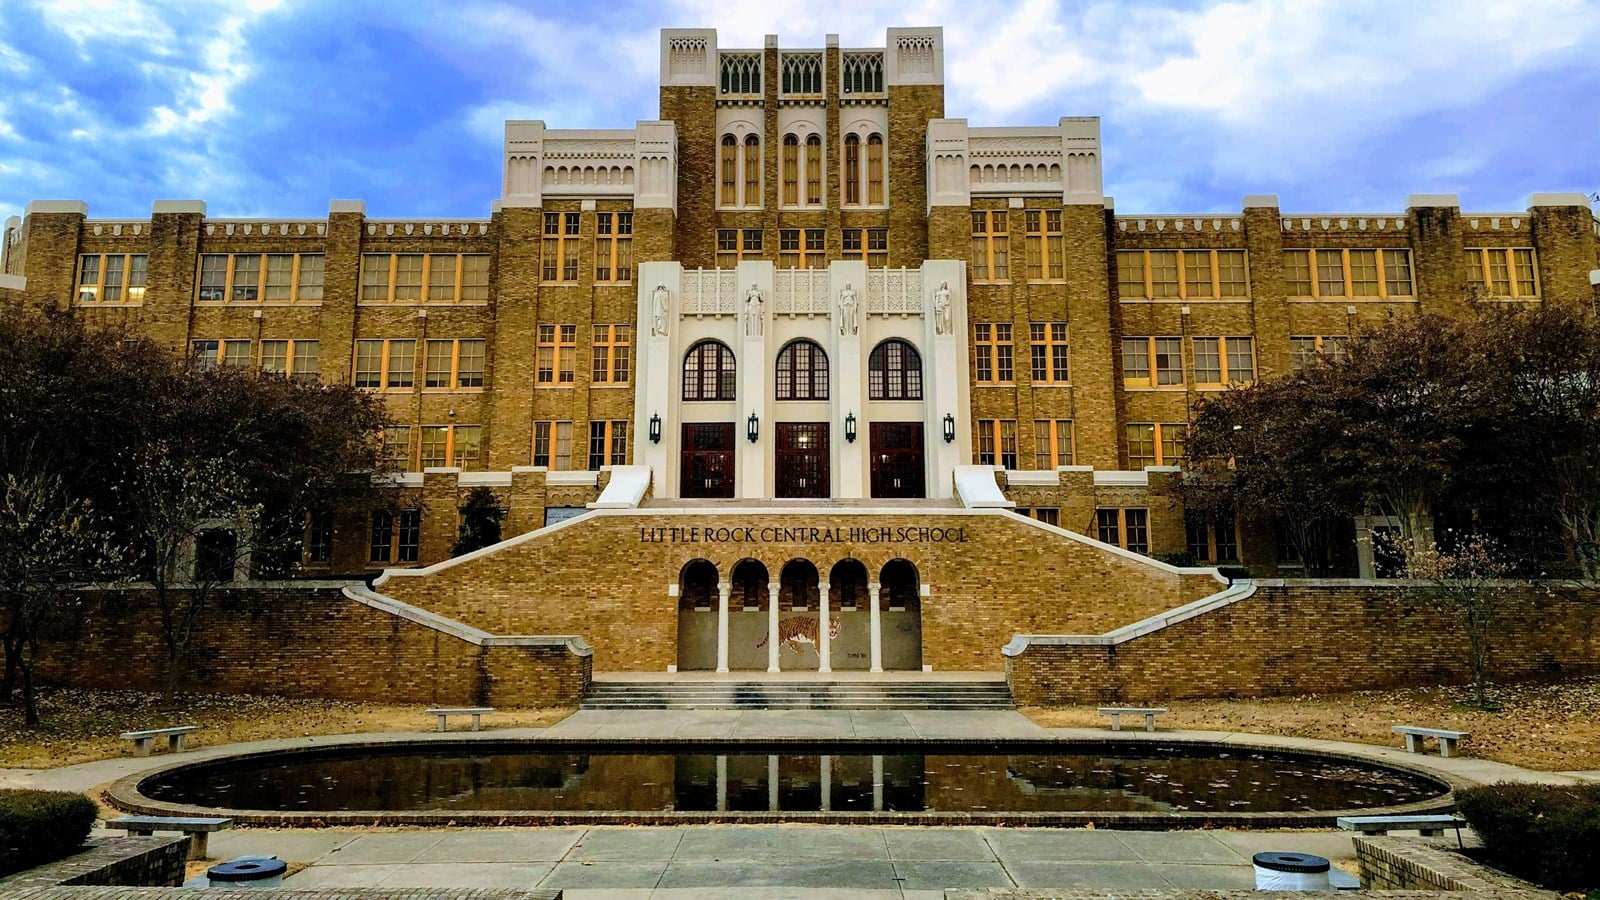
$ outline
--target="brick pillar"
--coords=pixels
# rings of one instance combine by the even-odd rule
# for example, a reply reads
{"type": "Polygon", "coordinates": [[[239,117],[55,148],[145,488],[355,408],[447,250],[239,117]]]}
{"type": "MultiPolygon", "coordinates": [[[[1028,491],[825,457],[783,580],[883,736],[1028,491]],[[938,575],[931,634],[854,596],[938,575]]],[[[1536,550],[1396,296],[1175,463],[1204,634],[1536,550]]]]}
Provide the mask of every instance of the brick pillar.
{"type": "MultiPolygon", "coordinates": [[[[718,185],[716,115],[716,86],[673,85],[660,88],[660,118],[675,123],[677,138],[677,217],[674,223],[674,243],[667,255],[650,258],[661,260],[679,259],[688,268],[713,267],[715,263],[716,190],[718,185]]],[[[764,155],[774,153],[776,148],[765,146],[764,155]]],[[[636,236],[642,230],[636,222],[636,236]]]]}
{"type": "Polygon", "coordinates": [[[336,200],[331,203],[325,238],[325,269],[324,296],[320,314],[320,365],[323,381],[346,382],[351,378],[359,294],[361,251],[365,222],[365,205],[362,201],[336,200]]]}
{"type": "MultiPolygon", "coordinates": [[[[1070,204],[1063,207],[1062,220],[1070,348],[1076,463],[1107,469],[1118,468],[1121,422],[1117,409],[1120,386],[1120,336],[1114,326],[1113,292],[1109,264],[1109,219],[1103,202],[1091,204],[1070,204]]],[[[1020,249],[1024,244],[1017,241],[1012,248],[1020,249]]]]}
{"type": "Polygon", "coordinates": [[[1246,239],[1249,286],[1259,379],[1267,380],[1289,374],[1291,370],[1290,338],[1292,328],[1283,279],[1282,219],[1277,196],[1272,195],[1249,195],[1243,200],[1243,219],[1246,239]]]}
{"type": "Polygon", "coordinates": [[[1587,198],[1581,194],[1561,194],[1535,193],[1528,200],[1533,238],[1537,253],[1541,297],[1547,301],[1562,302],[1583,302],[1591,298],[1592,290],[1586,276],[1598,258],[1594,220],[1587,198]]]}
{"type": "Polygon", "coordinates": [[[507,206],[499,212],[496,233],[497,283],[494,326],[485,381],[495,386],[488,402],[488,425],[487,470],[497,471],[528,464],[531,460],[533,397],[535,379],[537,307],[539,296],[542,207],[507,206]]]}
{"type": "Polygon", "coordinates": [[[154,341],[178,353],[185,352],[189,338],[191,314],[196,297],[200,247],[206,209],[204,201],[159,201],[153,204],[151,220],[146,292],[143,308],[144,333],[154,341]]]}
{"type": "Polygon", "coordinates": [[[917,266],[926,258],[966,259],[970,251],[970,224],[965,210],[959,210],[963,224],[960,246],[967,248],[955,254],[930,252],[930,240],[934,239],[931,217],[923,218],[929,199],[927,180],[927,129],[929,120],[944,118],[944,89],[942,84],[890,85],[888,89],[888,131],[885,148],[885,165],[888,181],[890,267],[917,266]]]}
{"type": "Polygon", "coordinates": [[[546,469],[542,467],[522,466],[512,466],[512,483],[507,502],[507,515],[502,524],[502,538],[508,538],[538,529],[544,525],[544,511],[547,504],[546,469]]]}
{"type": "Polygon", "coordinates": [[[1411,195],[1408,199],[1408,225],[1414,258],[1414,266],[1420,311],[1434,313],[1454,318],[1465,318],[1469,313],[1466,272],[1463,266],[1464,238],[1457,195],[1411,195]]]}
{"type": "Polygon", "coordinates": [[[1181,471],[1176,467],[1152,467],[1147,470],[1148,480],[1147,507],[1149,511],[1150,549],[1152,554],[1183,552],[1187,547],[1187,538],[1181,494],[1181,471]]]}
{"type": "Polygon", "coordinates": [[[25,305],[32,309],[58,308],[70,305],[74,298],[77,261],[83,224],[89,208],[83,201],[65,200],[61,201],[34,201],[26,207],[23,225],[26,241],[22,275],[26,278],[25,305]]]}
{"type": "Polygon", "coordinates": [[[1058,470],[1060,489],[1060,507],[1059,520],[1061,528],[1093,537],[1095,532],[1095,502],[1092,467],[1087,466],[1074,466],[1058,470]]]}
{"type": "Polygon", "coordinates": [[[423,489],[420,497],[422,510],[419,561],[425,566],[449,559],[459,534],[461,493],[459,486],[460,468],[429,468],[424,470],[423,489]]]}

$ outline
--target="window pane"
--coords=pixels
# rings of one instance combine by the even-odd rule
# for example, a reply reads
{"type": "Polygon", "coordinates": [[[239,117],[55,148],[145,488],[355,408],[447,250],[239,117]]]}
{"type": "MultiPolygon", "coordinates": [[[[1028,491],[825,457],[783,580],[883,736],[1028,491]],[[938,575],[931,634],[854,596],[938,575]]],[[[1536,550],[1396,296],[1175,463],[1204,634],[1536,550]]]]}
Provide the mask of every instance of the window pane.
{"type": "Polygon", "coordinates": [[[428,340],[426,344],[425,361],[425,388],[442,388],[451,386],[451,367],[454,342],[449,340],[428,340]]]}
{"type": "Polygon", "coordinates": [[[389,342],[389,352],[387,388],[408,388],[414,386],[415,340],[396,340],[389,342]]]}
{"type": "Polygon", "coordinates": [[[1191,298],[1209,298],[1213,295],[1212,286],[1211,260],[1209,251],[1184,251],[1183,256],[1187,296],[1191,298]]]}
{"type": "Polygon", "coordinates": [[[223,343],[222,365],[241,368],[250,366],[251,360],[251,342],[247,340],[230,340],[223,343]]]}
{"type": "Polygon", "coordinates": [[[1157,385],[1175,385],[1183,383],[1183,377],[1181,353],[1181,338],[1155,338],[1155,365],[1157,385]]]}
{"type": "Polygon", "coordinates": [[[1119,546],[1121,545],[1119,516],[1120,510],[1100,508],[1096,510],[1096,538],[1103,543],[1119,546]]]}
{"type": "Polygon", "coordinates": [[[325,272],[325,256],[321,254],[305,254],[300,256],[299,282],[297,289],[297,299],[303,301],[319,301],[323,299],[325,272]]]}
{"type": "Polygon", "coordinates": [[[1227,339],[1228,378],[1230,382],[1249,382],[1254,380],[1253,349],[1253,339],[1246,337],[1236,337],[1227,339]]]}
{"type": "Polygon", "coordinates": [[[1144,554],[1149,553],[1148,526],[1148,514],[1146,509],[1124,509],[1124,513],[1127,538],[1126,549],[1132,552],[1144,554]]]}
{"type": "Polygon", "coordinates": [[[355,386],[363,388],[376,388],[381,387],[382,340],[357,340],[355,374],[355,386]]]}
{"type": "Polygon", "coordinates": [[[1378,282],[1377,251],[1373,250],[1348,250],[1350,267],[1352,296],[1361,297],[1378,297],[1378,282]]]}
{"type": "Polygon", "coordinates": [[[1119,296],[1124,299],[1145,298],[1144,252],[1140,251],[1118,251],[1117,256],[1117,272],[1119,296]]]}
{"type": "Polygon", "coordinates": [[[1166,465],[1177,465],[1183,460],[1187,426],[1180,424],[1165,424],[1160,427],[1161,464],[1166,465]]]}
{"type": "Polygon", "coordinates": [[[1510,279],[1507,258],[1508,250],[1498,249],[1490,249],[1487,254],[1489,263],[1490,291],[1493,296],[1511,296],[1510,279]]]}
{"type": "Polygon", "coordinates": [[[1345,295],[1342,252],[1338,250],[1316,250],[1318,286],[1322,297],[1340,297],[1345,295]]]}
{"type": "MultiPolygon", "coordinates": [[[[79,278],[80,288],[79,296],[80,302],[93,302],[97,299],[97,295],[101,257],[97,255],[86,255],[81,257],[79,278]]],[[[207,299],[203,295],[201,299],[207,299]]]]}
{"type": "Polygon", "coordinates": [[[489,290],[489,254],[467,254],[462,257],[462,276],[461,301],[487,301],[489,290]]]}
{"type": "Polygon", "coordinates": [[[429,258],[429,285],[427,299],[432,302],[453,302],[455,298],[456,258],[454,254],[431,254],[429,258]]]}
{"type": "Polygon", "coordinates": [[[1291,337],[1291,370],[1296,373],[1302,372],[1315,358],[1317,351],[1315,337],[1291,337]]]}
{"type": "Polygon", "coordinates": [[[1412,296],[1414,292],[1412,281],[1409,250],[1383,250],[1383,259],[1387,293],[1390,297],[1401,296],[1412,296]]]}
{"type": "Polygon", "coordinates": [[[388,300],[389,271],[391,258],[388,254],[364,254],[362,258],[362,283],[361,300],[365,302],[384,302],[388,300]]]}
{"type": "Polygon", "coordinates": [[[1312,285],[1308,253],[1304,250],[1285,250],[1283,254],[1285,287],[1287,296],[1298,297],[1308,297],[1312,295],[1312,285]]]}
{"type": "Polygon", "coordinates": [[[422,254],[402,254],[396,256],[394,298],[396,302],[418,302],[422,296],[422,254]]]}
{"type": "Polygon", "coordinates": [[[448,465],[448,456],[449,426],[423,426],[421,434],[421,464],[422,468],[433,467],[440,467],[448,465]]]}
{"type": "Polygon", "coordinates": [[[269,254],[267,258],[266,278],[263,299],[271,301],[286,301],[291,298],[294,258],[293,254],[269,254]]]}
{"type": "Polygon", "coordinates": [[[316,340],[303,340],[294,342],[292,346],[293,354],[292,372],[295,378],[301,380],[315,380],[319,374],[320,366],[320,342],[316,340]]]}
{"type": "Polygon", "coordinates": [[[142,301],[146,284],[148,256],[141,254],[129,256],[128,285],[128,300],[134,302],[142,301]]]}
{"type": "Polygon", "coordinates": [[[485,350],[486,342],[480,339],[460,340],[458,352],[458,371],[457,386],[464,388],[482,387],[484,383],[485,350]]]}
{"type": "Polygon", "coordinates": [[[1530,249],[1517,249],[1513,251],[1516,270],[1517,292],[1519,296],[1530,297],[1537,295],[1537,286],[1534,259],[1534,251],[1530,249]]]}
{"type": "Polygon", "coordinates": [[[1157,298],[1179,298],[1178,255],[1177,251],[1156,251],[1149,254],[1148,259],[1151,275],[1152,297],[1157,298]]]}
{"type": "Polygon", "coordinates": [[[1219,250],[1216,255],[1220,290],[1219,295],[1225,298],[1239,298],[1248,296],[1249,292],[1246,268],[1246,252],[1241,250],[1219,250]]]}
{"type": "Polygon", "coordinates": [[[236,302],[250,302],[258,299],[258,284],[260,276],[260,257],[256,255],[235,255],[233,261],[232,300],[236,302]]]}
{"type": "Polygon", "coordinates": [[[1150,365],[1148,339],[1143,337],[1128,337],[1123,339],[1123,373],[1125,380],[1132,382],[1150,383],[1150,365]]]}
{"type": "Polygon", "coordinates": [[[480,466],[480,458],[481,426],[473,425],[455,426],[454,433],[455,442],[454,449],[454,465],[465,470],[477,470],[480,466]]]}
{"type": "Polygon", "coordinates": [[[1128,446],[1129,464],[1131,468],[1136,470],[1157,464],[1155,428],[1154,424],[1127,424],[1126,429],[1126,439],[1128,446]]]}
{"type": "Polygon", "coordinates": [[[1194,338],[1194,354],[1195,379],[1197,384],[1218,384],[1222,382],[1221,358],[1218,338],[1194,338]]]}
{"type": "Polygon", "coordinates": [[[263,372],[282,374],[287,373],[289,342],[285,340],[263,340],[261,344],[262,352],[261,367],[263,372]]]}
{"type": "Polygon", "coordinates": [[[104,258],[104,278],[102,300],[106,302],[120,302],[123,298],[123,281],[125,258],[121,255],[109,255],[104,258]]]}

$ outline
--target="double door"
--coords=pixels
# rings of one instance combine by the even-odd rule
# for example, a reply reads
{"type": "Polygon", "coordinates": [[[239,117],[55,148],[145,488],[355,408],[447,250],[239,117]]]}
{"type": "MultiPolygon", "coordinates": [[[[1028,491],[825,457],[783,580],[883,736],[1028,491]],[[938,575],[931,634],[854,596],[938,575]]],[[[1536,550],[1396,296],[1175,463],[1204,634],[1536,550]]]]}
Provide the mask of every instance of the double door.
{"type": "Polygon", "coordinates": [[[775,427],[775,496],[781,498],[829,498],[831,490],[829,423],[777,423],[775,427]]]}
{"type": "Polygon", "coordinates": [[[735,485],[735,436],[733,423],[685,423],[682,432],[682,448],[680,466],[680,496],[687,498],[733,498],[735,485]]]}
{"type": "Polygon", "coordinates": [[[871,479],[871,496],[875,498],[925,498],[925,476],[923,426],[921,422],[872,422],[870,427],[871,479]]]}

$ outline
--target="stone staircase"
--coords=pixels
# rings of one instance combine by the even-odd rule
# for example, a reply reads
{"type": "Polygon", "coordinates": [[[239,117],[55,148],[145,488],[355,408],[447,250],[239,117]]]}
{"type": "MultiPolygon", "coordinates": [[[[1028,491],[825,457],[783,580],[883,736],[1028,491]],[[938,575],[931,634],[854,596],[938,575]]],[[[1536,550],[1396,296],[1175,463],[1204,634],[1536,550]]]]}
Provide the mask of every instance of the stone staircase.
{"type": "Polygon", "coordinates": [[[986,680],[960,681],[943,680],[886,682],[854,681],[758,682],[713,681],[647,682],[594,681],[579,706],[583,709],[797,709],[842,710],[913,709],[963,710],[1015,708],[1009,687],[1004,681],[986,680]]]}

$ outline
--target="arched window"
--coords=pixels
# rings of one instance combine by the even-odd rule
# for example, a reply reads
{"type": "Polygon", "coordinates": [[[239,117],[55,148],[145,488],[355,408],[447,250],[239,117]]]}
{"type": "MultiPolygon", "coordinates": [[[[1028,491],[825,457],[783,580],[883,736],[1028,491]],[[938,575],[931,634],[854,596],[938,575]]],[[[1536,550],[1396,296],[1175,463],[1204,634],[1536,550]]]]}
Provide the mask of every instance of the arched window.
{"type": "Polygon", "coordinates": [[[723,343],[713,340],[704,340],[692,346],[685,357],[683,375],[683,400],[688,401],[702,400],[709,401],[731,401],[736,399],[736,370],[733,352],[723,343]]]}
{"type": "Polygon", "coordinates": [[[738,142],[732,134],[725,134],[722,139],[719,156],[720,172],[720,206],[738,206],[738,165],[739,159],[738,142]]]}
{"type": "Polygon", "coordinates": [[[782,154],[782,204],[791,205],[799,205],[799,140],[794,133],[784,135],[782,154]]]}
{"type": "Polygon", "coordinates": [[[875,133],[869,136],[867,143],[867,202],[874,205],[884,203],[884,149],[882,136],[875,133]]]}
{"type": "Polygon", "coordinates": [[[762,201],[760,188],[761,180],[761,159],[760,142],[757,135],[751,134],[744,139],[744,185],[743,206],[760,206],[762,201]]]}
{"type": "Polygon", "coordinates": [[[777,358],[776,381],[776,400],[827,400],[829,385],[828,361],[824,349],[815,342],[801,339],[790,342],[781,349],[777,358]]]}
{"type": "Polygon", "coordinates": [[[869,383],[869,400],[923,400],[920,354],[912,345],[900,339],[890,339],[879,344],[870,352],[868,365],[869,383]]]}
{"type": "Polygon", "coordinates": [[[806,139],[806,205],[822,205],[822,143],[819,135],[813,134],[806,139]]]}
{"type": "Polygon", "coordinates": [[[848,134],[844,140],[844,179],[845,195],[844,202],[848,205],[859,205],[861,200],[860,137],[855,134],[848,134]]]}

